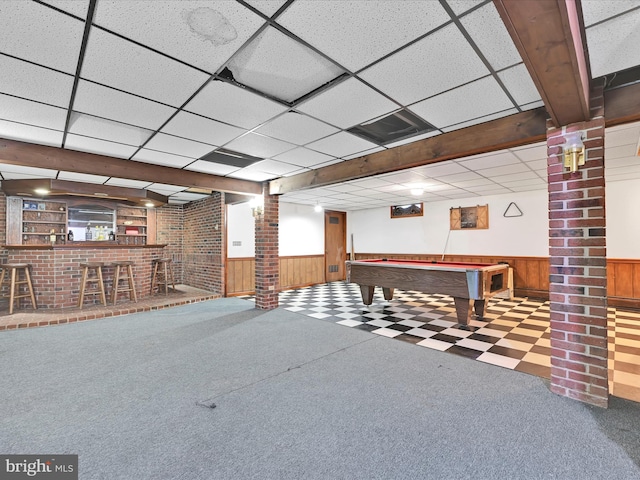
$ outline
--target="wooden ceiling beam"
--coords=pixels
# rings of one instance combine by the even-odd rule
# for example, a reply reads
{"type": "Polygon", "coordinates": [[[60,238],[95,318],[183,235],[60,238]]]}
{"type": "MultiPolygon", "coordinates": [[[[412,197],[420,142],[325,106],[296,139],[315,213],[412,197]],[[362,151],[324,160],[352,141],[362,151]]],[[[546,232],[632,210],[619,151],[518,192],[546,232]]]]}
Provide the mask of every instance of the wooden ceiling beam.
{"type": "Polygon", "coordinates": [[[280,194],[342,182],[467,156],[476,154],[489,152],[542,141],[546,139],[546,123],[548,115],[542,107],[477,125],[454,131],[343,162],[293,176],[280,178],[270,182],[269,189],[271,194],[280,194]]]}
{"type": "Polygon", "coordinates": [[[604,95],[605,125],[608,127],[621,124],[640,121],[640,87],[640,83],[630,85],[609,90],[605,90],[604,95]]]}
{"type": "Polygon", "coordinates": [[[534,1],[512,0],[493,0],[495,5],[521,56],[542,98],[553,123],[557,127],[589,120],[590,116],[589,100],[591,74],[586,49],[586,40],[580,0],[538,0],[534,1]]]}
{"type": "Polygon", "coordinates": [[[262,195],[262,183],[236,179],[146,163],[48,146],[27,143],[0,138],[0,163],[65,171],[130,179],[164,184],[207,189],[215,191],[253,195],[262,195]]]}

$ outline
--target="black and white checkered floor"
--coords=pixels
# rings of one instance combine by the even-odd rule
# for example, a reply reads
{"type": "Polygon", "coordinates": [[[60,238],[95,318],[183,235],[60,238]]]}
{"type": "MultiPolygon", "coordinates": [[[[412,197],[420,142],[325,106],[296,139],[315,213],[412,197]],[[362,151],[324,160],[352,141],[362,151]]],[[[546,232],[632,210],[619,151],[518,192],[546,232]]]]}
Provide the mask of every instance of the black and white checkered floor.
{"type": "MultiPolygon", "coordinates": [[[[380,290],[376,289],[373,304],[367,307],[363,303],[358,285],[341,282],[334,282],[281,292],[279,298],[281,308],[308,316],[371,332],[375,334],[446,352],[464,356],[476,360],[546,378],[550,377],[550,346],[549,307],[546,301],[523,298],[493,298],[488,301],[483,320],[474,319],[466,329],[458,328],[453,299],[446,295],[396,290],[392,301],[385,301],[380,290]]],[[[609,309],[609,380],[611,394],[640,402],[640,312],[609,309]]]]}

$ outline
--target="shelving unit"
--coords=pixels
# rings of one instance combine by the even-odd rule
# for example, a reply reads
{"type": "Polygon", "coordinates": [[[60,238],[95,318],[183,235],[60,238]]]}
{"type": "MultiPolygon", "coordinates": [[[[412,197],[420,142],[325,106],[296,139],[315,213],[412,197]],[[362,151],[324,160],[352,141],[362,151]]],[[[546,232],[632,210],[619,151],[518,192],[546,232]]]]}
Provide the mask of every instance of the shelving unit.
{"type": "Polygon", "coordinates": [[[67,232],[67,206],[66,202],[53,201],[47,200],[28,200],[24,199],[22,202],[21,228],[22,244],[46,244],[51,243],[51,236],[53,231],[56,239],[56,243],[65,241],[67,232]]]}
{"type": "Polygon", "coordinates": [[[143,245],[147,244],[148,225],[148,209],[139,207],[128,207],[120,206],[117,210],[117,222],[116,239],[117,243],[127,245],[143,245]]]}

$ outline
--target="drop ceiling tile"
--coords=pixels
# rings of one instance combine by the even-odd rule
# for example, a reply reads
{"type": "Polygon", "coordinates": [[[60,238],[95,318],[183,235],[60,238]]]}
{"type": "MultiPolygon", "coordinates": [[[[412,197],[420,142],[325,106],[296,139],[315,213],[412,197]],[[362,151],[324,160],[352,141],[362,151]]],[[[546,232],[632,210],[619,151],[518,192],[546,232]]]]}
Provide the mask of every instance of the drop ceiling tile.
{"type": "Polygon", "coordinates": [[[272,174],[257,171],[253,170],[247,170],[248,167],[236,171],[228,175],[230,177],[246,180],[260,182],[270,180],[276,177],[272,174]]]}
{"type": "Polygon", "coordinates": [[[484,177],[479,178],[474,180],[470,180],[450,182],[453,185],[459,188],[462,188],[474,190],[474,187],[492,185],[495,183],[493,181],[484,177]]]}
{"type": "Polygon", "coordinates": [[[298,167],[298,169],[282,175],[282,176],[287,177],[292,176],[303,173],[311,171],[311,169],[302,167],[298,167]]]}
{"type": "Polygon", "coordinates": [[[73,76],[67,75],[0,54],[0,88],[3,93],[53,105],[66,108],[69,106],[73,84],[73,76]]]}
{"type": "Polygon", "coordinates": [[[595,78],[632,67],[640,65],[640,27],[640,8],[632,12],[586,29],[586,33],[592,77],[595,78]]]}
{"type": "Polygon", "coordinates": [[[261,158],[270,158],[295,148],[293,144],[254,133],[249,133],[232,141],[224,147],[232,150],[261,158]]]}
{"type": "Polygon", "coordinates": [[[487,75],[489,72],[456,26],[452,24],[432,34],[362,72],[360,77],[404,105],[418,101],[487,75]]]}
{"type": "Polygon", "coordinates": [[[245,130],[216,121],[183,111],[179,111],[162,129],[162,132],[205,143],[212,145],[222,146],[234,138],[244,133],[245,130]]]}
{"type": "Polygon", "coordinates": [[[510,189],[528,186],[534,186],[540,188],[544,188],[547,186],[547,182],[546,182],[541,179],[537,175],[533,178],[523,179],[522,180],[508,181],[499,180],[498,183],[507,188],[512,188],[510,189]]]}
{"type": "Polygon", "coordinates": [[[436,127],[442,128],[499,112],[513,107],[512,103],[493,77],[486,77],[480,80],[462,86],[410,106],[410,110],[414,112],[436,127]]]}
{"type": "Polygon", "coordinates": [[[543,101],[541,100],[534,102],[521,105],[520,106],[521,110],[523,111],[530,110],[545,106],[543,101]]]}
{"type": "Polygon", "coordinates": [[[109,33],[95,27],[90,34],[81,74],[82,78],[90,80],[153,100],[177,107],[183,105],[195,91],[207,81],[209,75],[109,33]]]}
{"type": "MultiPolygon", "coordinates": [[[[544,170],[546,172],[547,164],[547,160],[546,158],[544,159],[537,160],[533,160],[526,162],[527,166],[534,171],[544,170]]],[[[546,178],[546,173],[545,175],[546,178]]]]}
{"type": "Polygon", "coordinates": [[[482,187],[479,187],[475,189],[478,194],[483,196],[492,195],[498,195],[512,193],[510,189],[500,187],[496,185],[495,187],[490,187],[486,188],[482,187]]]}
{"type": "Polygon", "coordinates": [[[59,130],[64,130],[66,119],[66,109],[51,106],[6,95],[0,94],[0,119],[59,130]]]}
{"type": "MultiPolygon", "coordinates": [[[[508,151],[503,151],[495,153],[478,155],[467,159],[461,159],[456,162],[469,169],[474,171],[507,165],[520,163],[519,159],[512,153],[508,151]]],[[[486,172],[479,172],[484,176],[486,172]]]]}
{"type": "Polygon", "coordinates": [[[452,131],[483,123],[499,118],[501,118],[518,113],[519,113],[517,109],[513,108],[513,109],[504,110],[500,112],[481,117],[479,117],[469,121],[456,124],[452,126],[443,128],[442,131],[446,133],[452,131]]]}
{"type": "Polygon", "coordinates": [[[343,81],[302,103],[296,107],[300,111],[343,128],[347,128],[390,112],[397,109],[398,105],[380,94],[357,79],[352,77],[343,81]]]}
{"type": "Polygon", "coordinates": [[[628,124],[617,126],[618,127],[607,128],[605,132],[605,148],[610,145],[637,144],[640,137],[640,123],[634,123],[632,124],[628,124]]]}
{"type": "Polygon", "coordinates": [[[523,105],[542,100],[540,95],[524,64],[520,64],[498,73],[498,76],[518,105],[523,105]]]}
{"type": "Polygon", "coordinates": [[[389,186],[389,182],[379,177],[369,177],[364,179],[358,180],[351,182],[354,186],[362,188],[370,191],[371,193],[375,189],[379,187],[389,186]]]}
{"type": "Polygon", "coordinates": [[[461,165],[455,162],[449,161],[439,162],[434,164],[416,168],[415,171],[426,177],[435,178],[446,175],[450,175],[459,173],[468,172],[469,170],[461,165]]]}
{"type": "Polygon", "coordinates": [[[628,10],[639,7],[637,0],[617,0],[613,1],[593,0],[581,0],[581,2],[585,26],[589,27],[595,23],[599,22],[620,14],[628,10]]]}
{"type": "Polygon", "coordinates": [[[340,76],[344,71],[324,57],[288,36],[273,27],[267,27],[246,46],[233,56],[227,65],[235,80],[243,85],[248,86],[268,95],[286,102],[292,102],[340,76]]]}
{"type": "Polygon", "coordinates": [[[270,17],[274,14],[285,4],[287,0],[248,0],[246,2],[266,15],[270,17]]]}
{"type": "Polygon", "coordinates": [[[179,168],[181,168],[193,162],[195,159],[172,154],[144,149],[142,149],[131,159],[136,161],[179,168]]]}
{"type": "Polygon", "coordinates": [[[381,151],[386,150],[386,147],[378,146],[377,147],[358,152],[353,154],[344,156],[343,159],[346,160],[357,158],[358,158],[375,153],[381,151]]]}
{"type": "Polygon", "coordinates": [[[539,183],[540,179],[533,171],[529,170],[523,170],[522,172],[502,175],[490,175],[491,180],[498,184],[505,185],[509,183],[528,181],[535,183],[539,183]]]}
{"type": "Polygon", "coordinates": [[[295,2],[279,17],[278,22],[290,31],[336,60],[340,64],[354,72],[383,56],[388,54],[451,19],[437,1],[404,1],[400,3],[385,1],[348,1],[316,0],[312,2],[295,2]],[[389,19],[394,17],[393,23],[389,19]]]}
{"type": "Polygon", "coordinates": [[[239,87],[222,81],[211,81],[185,106],[185,110],[202,115],[211,119],[218,120],[247,129],[251,129],[286,111],[288,107],[239,87]]]}
{"type": "MultiPolygon", "coordinates": [[[[625,157],[621,157],[610,159],[605,157],[605,169],[613,169],[621,167],[634,167],[640,169],[640,159],[635,155],[633,156],[625,157]]],[[[606,175],[605,178],[609,178],[606,175]]]]}
{"type": "Polygon", "coordinates": [[[294,112],[288,112],[268,122],[254,132],[289,142],[300,146],[330,135],[338,132],[338,129],[318,120],[312,118],[306,115],[294,112]]]}
{"type": "Polygon", "coordinates": [[[97,6],[94,22],[102,26],[210,73],[217,71],[264,23],[263,19],[237,2],[204,0],[196,1],[142,1],[100,0],[97,6]]]}
{"type": "Polygon", "coordinates": [[[546,163],[547,155],[547,147],[545,143],[540,143],[542,144],[529,145],[521,147],[515,148],[510,149],[516,157],[525,162],[544,159],[546,163]]]}
{"type": "Polygon", "coordinates": [[[86,81],[80,80],[78,86],[73,107],[75,111],[125,123],[155,130],[161,126],[177,110],[167,106],[86,81]]]}
{"type": "Polygon", "coordinates": [[[151,182],[135,180],[121,178],[115,177],[111,177],[104,183],[107,185],[118,186],[122,187],[143,189],[147,188],[151,183],[151,182]]]}
{"type": "Polygon", "coordinates": [[[16,140],[24,142],[60,147],[62,143],[63,132],[44,128],[26,125],[18,123],[0,120],[0,138],[16,140]]]}
{"type": "Polygon", "coordinates": [[[632,157],[636,155],[636,148],[637,144],[628,144],[624,145],[607,147],[605,142],[605,165],[607,160],[628,157],[632,157]]]}
{"type": "Polygon", "coordinates": [[[495,71],[522,62],[522,60],[496,8],[492,2],[490,2],[469,14],[462,17],[461,22],[478,48],[489,62],[495,71]]]}
{"type": "Polygon", "coordinates": [[[110,177],[104,176],[78,173],[74,172],[60,171],[57,178],[60,180],[79,182],[89,183],[96,184],[104,184],[110,177]]]}
{"type": "Polygon", "coordinates": [[[384,145],[388,148],[392,148],[421,140],[439,135],[441,132],[438,130],[434,130],[434,131],[408,138],[395,142],[384,145]]]}
{"type": "Polygon", "coordinates": [[[40,0],[44,3],[49,4],[59,9],[69,13],[78,17],[85,20],[87,15],[89,4],[89,0],[78,0],[74,1],[64,0],[40,0]]]}
{"type": "Polygon", "coordinates": [[[146,187],[150,190],[163,195],[172,195],[184,191],[187,187],[176,185],[164,184],[158,183],[154,183],[146,187]]]}
{"type": "Polygon", "coordinates": [[[0,163],[0,171],[5,179],[18,178],[13,175],[20,175],[32,177],[51,178],[55,178],[58,173],[58,170],[46,169],[34,167],[20,166],[0,163]]]}
{"type": "Polygon", "coordinates": [[[145,143],[154,131],[139,127],[76,112],[72,112],[69,128],[70,133],[116,142],[138,147],[145,143]]]}
{"type": "Polygon", "coordinates": [[[119,158],[129,158],[135,153],[138,147],[87,137],[72,134],[68,134],[65,141],[65,148],[95,154],[111,156],[119,158]]]}
{"type": "Polygon", "coordinates": [[[185,201],[190,202],[194,201],[201,200],[208,197],[210,195],[182,191],[172,195],[170,199],[181,201],[185,201]]]}
{"type": "Polygon", "coordinates": [[[446,0],[449,5],[456,15],[460,15],[466,12],[472,8],[484,2],[484,0],[446,0]]]}
{"type": "Polygon", "coordinates": [[[510,186],[509,189],[515,192],[536,191],[542,190],[546,190],[547,188],[546,183],[541,184],[543,185],[536,184],[526,185],[514,186],[510,186]]]}
{"type": "Polygon", "coordinates": [[[303,167],[314,167],[332,160],[334,160],[334,157],[302,147],[298,147],[279,155],[273,157],[274,160],[280,161],[303,167]]]}
{"type": "Polygon", "coordinates": [[[451,175],[447,175],[438,177],[438,180],[445,183],[452,184],[459,186],[458,184],[461,182],[470,181],[482,181],[484,177],[474,172],[469,171],[451,175]]]}
{"type": "Polygon", "coordinates": [[[46,6],[33,2],[9,0],[2,0],[0,4],[0,21],[2,25],[0,32],[0,48],[2,52],[48,67],[56,69],[71,74],[75,74],[84,30],[84,22],[80,21],[46,6]]]}
{"type": "Polygon", "coordinates": [[[307,145],[308,148],[322,152],[335,157],[342,157],[364,151],[378,146],[373,143],[346,132],[341,132],[317,141],[307,145]]]}
{"type": "Polygon", "coordinates": [[[294,171],[299,169],[299,167],[285,163],[267,159],[253,164],[243,169],[244,172],[253,171],[257,172],[261,172],[271,174],[271,176],[280,176],[294,171]]]}
{"type": "Polygon", "coordinates": [[[235,166],[227,165],[207,161],[203,160],[198,160],[185,167],[185,170],[196,171],[198,172],[224,176],[230,173],[238,170],[239,168],[235,166]]]}
{"type": "Polygon", "coordinates": [[[193,158],[199,158],[210,152],[215,148],[214,146],[162,133],[158,133],[145,144],[144,148],[183,156],[193,158]]]}
{"type": "Polygon", "coordinates": [[[499,176],[525,172],[530,172],[527,166],[521,163],[519,163],[497,167],[482,169],[480,173],[485,176],[492,179],[499,176]]]}
{"type": "Polygon", "coordinates": [[[362,187],[349,183],[345,183],[343,184],[339,184],[331,185],[331,189],[337,192],[350,193],[362,193],[366,188],[362,187]]]}

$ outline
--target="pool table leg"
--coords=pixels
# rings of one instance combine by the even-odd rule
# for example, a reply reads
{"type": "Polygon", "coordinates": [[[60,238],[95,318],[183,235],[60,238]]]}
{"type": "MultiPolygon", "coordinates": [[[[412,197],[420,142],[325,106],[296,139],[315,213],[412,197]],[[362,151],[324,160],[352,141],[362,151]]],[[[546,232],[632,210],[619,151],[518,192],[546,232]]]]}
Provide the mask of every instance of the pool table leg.
{"type": "Polygon", "coordinates": [[[363,303],[366,305],[371,305],[373,300],[373,297],[375,286],[361,285],[360,284],[361,296],[362,294],[363,303]]]}
{"type": "Polygon", "coordinates": [[[468,325],[470,320],[473,307],[473,300],[465,298],[454,297],[455,306],[458,324],[464,325],[468,325]]]}
{"type": "Polygon", "coordinates": [[[383,287],[382,289],[383,291],[384,299],[388,301],[392,300],[393,298],[394,290],[393,288],[389,288],[383,287]]]}
{"type": "Polygon", "coordinates": [[[485,301],[484,299],[480,300],[475,300],[474,308],[475,312],[477,318],[482,319],[483,319],[484,315],[485,301]]]}

